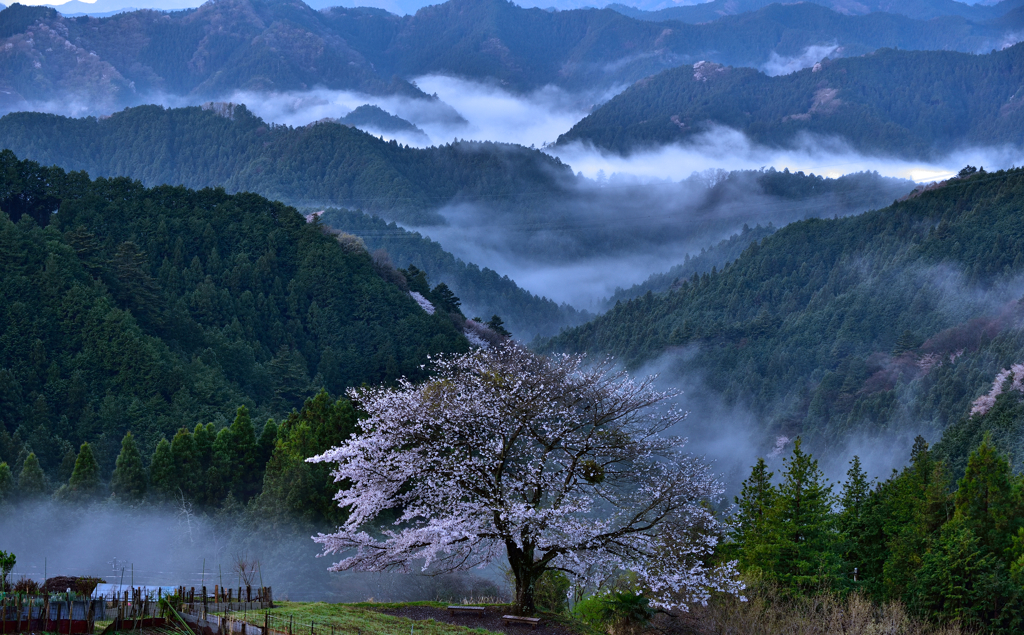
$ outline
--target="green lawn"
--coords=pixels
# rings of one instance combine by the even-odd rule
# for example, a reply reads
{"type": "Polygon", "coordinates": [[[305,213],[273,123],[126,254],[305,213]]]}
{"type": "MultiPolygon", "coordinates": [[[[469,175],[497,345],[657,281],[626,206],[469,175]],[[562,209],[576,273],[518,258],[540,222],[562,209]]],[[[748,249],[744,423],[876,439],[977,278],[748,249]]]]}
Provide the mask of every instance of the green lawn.
{"type": "Polygon", "coordinates": [[[474,629],[437,622],[432,620],[416,621],[406,618],[387,615],[364,607],[387,608],[394,608],[413,605],[445,607],[443,603],[427,602],[392,604],[340,604],[292,602],[275,602],[276,607],[270,611],[271,615],[286,617],[293,616],[296,624],[296,635],[302,635],[298,624],[305,623],[307,632],[310,621],[316,622],[319,635],[319,625],[334,626],[338,634],[391,635],[408,635],[411,631],[415,635],[442,635],[491,634],[492,630],[474,629]]]}

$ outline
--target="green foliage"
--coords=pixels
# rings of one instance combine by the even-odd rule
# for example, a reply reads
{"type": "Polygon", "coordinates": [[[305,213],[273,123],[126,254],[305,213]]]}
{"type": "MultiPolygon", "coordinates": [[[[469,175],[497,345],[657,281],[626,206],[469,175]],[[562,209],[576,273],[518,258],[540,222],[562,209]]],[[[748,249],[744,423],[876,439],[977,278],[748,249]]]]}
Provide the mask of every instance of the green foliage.
{"type": "Polygon", "coordinates": [[[7,591],[9,582],[9,576],[16,563],[16,558],[15,554],[4,551],[0,551],[0,591],[7,591]]]}
{"type": "Polygon", "coordinates": [[[131,431],[127,431],[122,441],[121,450],[116,460],[116,466],[111,478],[111,491],[115,499],[127,503],[137,503],[145,497],[147,490],[147,477],[140,453],[138,449],[131,431]]]}
{"type": "Polygon", "coordinates": [[[543,572],[537,580],[534,589],[534,600],[537,608],[543,611],[560,614],[565,612],[568,607],[568,596],[571,584],[569,579],[563,572],[549,569],[543,572]]]}
{"type": "MultiPolygon", "coordinates": [[[[719,271],[693,276],[666,293],[645,295],[619,304],[587,325],[568,329],[540,348],[545,351],[586,351],[592,354],[610,354],[634,369],[671,351],[687,349],[685,371],[700,374],[706,386],[732,404],[744,403],[773,432],[799,433],[815,451],[855,429],[859,434],[926,427],[936,432],[961,419],[999,371],[1017,362],[1024,343],[1024,306],[1012,301],[996,309],[976,294],[954,292],[961,287],[990,289],[1001,299],[1000,286],[1024,270],[1024,237],[1017,212],[1024,203],[1024,169],[957,179],[877,211],[846,218],[809,220],[791,224],[747,248],[739,258],[719,271]],[[921,345],[893,356],[896,345],[908,329],[921,345]],[[933,274],[952,270],[953,278],[933,274]]],[[[967,422],[957,449],[960,464],[980,441],[975,423],[967,422]]],[[[1005,437],[1013,442],[1014,418],[1019,409],[1007,402],[1005,437]]]]}
{"type": "Polygon", "coordinates": [[[93,454],[90,444],[86,442],[81,445],[80,450],[76,458],[73,471],[66,485],[62,486],[55,495],[60,499],[69,502],[88,502],[99,497],[101,493],[101,485],[99,471],[99,466],[93,454]]]}
{"type": "MultiPolygon", "coordinates": [[[[858,460],[852,461],[837,509],[811,504],[824,499],[827,488],[819,486],[816,500],[813,486],[798,487],[799,482],[814,483],[815,462],[798,447],[789,462],[772,517],[775,521],[772,532],[755,532],[741,525],[733,535],[734,551],[751,554],[761,544],[766,552],[780,555],[769,567],[740,557],[740,566],[752,579],[778,579],[783,593],[810,598],[825,584],[842,591],[854,590],[865,592],[878,602],[899,601],[936,625],[957,622],[964,628],[985,633],[1019,633],[1024,597],[1020,583],[1024,560],[1024,520],[1018,511],[1024,500],[1021,477],[1013,475],[1006,460],[987,438],[968,458],[966,472],[955,489],[924,440],[919,436],[912,449],[910,465],[871,489],[858,460]],[[805,513],[794,513],[798,499],[805,513]],[[842,531],[830,534],[833,525],[842,531]]],[[[765,481],[765,468],[760,464],[745,485],[739,513],[748,518],[757,489],[752,484],[765,481]]]]}
{"type": "Polygon", "coordinates": [[[0,462],[0,505],[8,501],[14,492],[15,486],[14,478],[9,466],[6,462],[0,462]]]}
{"type": "Polygon", "coordinates": [[[322,390],[307,400],[300,411],[293,411],[277,430],[275,447],[266,468],[262,491],[257,502],[259,508],[267,517],[279,519],[296,518],[308,523],[336,526],[344,521],[345,511],[339,508],[333,498],[335,485],[328,465],[323,463],[308,463],[304,460],[339,445],[358,429],[358,414],[347,399],[332,399],[326,390],[322,390]]]}
{"type": "Polygon", "coordinates": [[[773,537],[773,514],[779,494],[771,481],[773,473],[768,471],[766,462],[760,457],[753,467],[750,477],[743,482],[740,495],[734,499],[738,509],[733,520],[736,526],[734,538],[735,543],[740,547],[735,556],[744,570],[754,572],[761,571],[771,566],[775,558],[773,552],[775,548],[773,537]]]}
{"type": "Polygon", "coordinates": [[[589,313],[539,297],[517,286],[514,281],[488,268],[464,262],[445,250],[437,243],[416,233],[407,231],[397,225],[359,212],[332,208],[325,211],[319,218],[327,226],[361,237],[374,256],[379,268],[389,268],[391,262],[413,264],[449,290],[440,294],[432,293],[436,304],[446,306],[454,302],[446,293],[451,293],[459,303],[455,308],[466,311],[469,315],[495,313],[505,316],[509,328],[527,340],[537,334],[548,336],[556,334],[562,327],[580,324],[590,317],[589,313]]]}
{"type": "Polygon", "coordinates": [[[43,496],[47,490],[46,478],[34,453],[29,453],[24,460],[24,462],[18,478],[18,492],[20,497],[26,499],[31,499],[43,496]]]}
{"type": "Polygon", "coordinates": [[[784,461],[785,466],[769,520],[769,540],[774,547],[764,569],[769,579],[775,580],[786,589],[810,589],[827,588],[835,583],[839,567],[835,552],[837,539],[835,521],[832,511],[832,492],[814,458],[801,449],[801,439],[797,437],[792,455],[784,461]]]}
{"type": "Polygon", "coordinates": [[[640,632],[643,628],[649,624],[655,613],[648,599],[640,594],[629,591],[612,591],[600,597],[598,606],[597,615],[602,625],[608,625],[615,629],[615,632],[627,634],[640,632]]]}
{"type": "MultiPolygon", "coordinates": [[[[268,124],[238,104],[223,114],[197,107],[166,109],[154,105],[129,108],[102,119],[73,119],[39,113],[13,113],[0,118],[0,146],[45,165],[57,165],[67,170],[83,170],[95,177],[132,176],[148,187],[172,183],[194,188],[221,186],[228,192],[252,192],[291,204],[319,205],[324,201],[372,211],[386,212],[390,218],[416,224],[437,223],[443,219],[433,211],[458,198],[485,196],[498,208],[519,209],[535,204],[539,193],[557,197],[573,184],[573,172],[559,161],[539,151],[508,144],[463,142],[422,149],[407,148],[340,124],[324,122],[298,128],[268,124]],[[182,160],[177,148],[189,148],[188,161],[182,160]]],[[[200,249],[186,249],[181,262],[171,260],[179,269],[191,268],[192,256],[199,256],[197,276],[214,275],[205,270],[212,247],[217,247],[223,267],[235,268],[234,253],[225,253],[227,246],[251,242],[251,238],[227,239],[218,233],[199,242],[200,249]]],[[[162,261],[153,262],[152,242],[138,246],[150,257],[150,276],[162,261]]],[[[264,253],[253,244],[253,260],[264,253]]],[[[127,231],[119,243],[132,237],[127,231]]],[[[214,219],[214,229],[224,227],[214,219]]],[[[205,233],[205,225],[193,228],[205,233]]],[[[112,259],[116,248],[106,254],[112,259]]]]}
{"type": "MultiPolygon", "coordinates": [[[[46,472],[56,474],[66,451],[88,441],[100,467],[101,481],[113,471],[125,431],[131,429],[140,453],[149,456],[161,438],[172,439],[183,425],[212,422],[214,438],[243,404],[252,420],[238,419],[237,443],[224,441],[228,460],[246,471],[221,475],[217,480],[243,502],[258,493],[262,471],[252,423],[285,414],[321,386],[336,393],[359,383],[423,377],[427,354],[466,350],[468,344],[448,316],[428,315],[401,289],[379,277],[366,251],[347,252],[317,225],[308,223],[294,210],[251,194],[229,195],[222,190],[191,191],[180,187],[147,188],[125,179],[91,181],[83,174],[42,167],[0,152],[0,201],[22,201],[0,215],[0,382],[1,449],[7,462],[33,451],[46,472]],[[32,196],[3,194],[32,182],[32,196]]],[[[153,488],[165,496],[195,489],[190,480],[210,477],[189,472],[154,481],[153,488]]],[[[183,445],[175,454],[180,464],[188,453],[183,445]]],[[[207,491],[203,495],[219,501],[226,494],[207,491]]]]}

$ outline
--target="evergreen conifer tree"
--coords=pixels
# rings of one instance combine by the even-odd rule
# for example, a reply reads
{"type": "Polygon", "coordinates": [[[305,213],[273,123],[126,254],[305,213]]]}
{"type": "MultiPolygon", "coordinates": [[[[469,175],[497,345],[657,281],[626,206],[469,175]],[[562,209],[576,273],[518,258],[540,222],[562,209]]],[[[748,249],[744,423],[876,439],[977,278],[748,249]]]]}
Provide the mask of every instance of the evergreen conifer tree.
{"type": "Polygon", "coordinates": [[[834,516],[832,510],[832,487],[828,484],[815,459],[801,449],[801,439],[797,438],[792,455],[784,461],[786,468],[778,490],[778,499],[774,508],[772,531],[777,547],[772,554],[776,557],[770,568],[772,576],[788,590],[813,589],[833,584],[838,574],[840,562],[835,550],[837,545],[834,516]]]}
{"type": "Polygon", "coordinates": [[[18,480],[18,491],[21,498],[35,498],[43,496],[47,491],[46,479],[36,456],[34,452],[28,454],[24,461],[18,480]]]}
{"type": "Polygon", "coordinates": [[[990,552],[1001,553],[1010,547],[1012,537],[1023,524],[1022,519],[1021,505],[1015,493],[1015,478],[1006,459],[997,452],[990,435],[986,434],[982,443],[969,457],[964,477],[959,481],[955,499],[956,503],[956,515],[964,519],[964,523],[977,537],[982,547],[990,552]]]}
{"type": "Polygon", "coordinates": [[[177,480],[174,473],[174,463],[171,451],[171,443],[165,438],[161,438],[156,447],[150,463],[150,486],[154,492],[166,498],[173,498],[177,492],[177,480]]]}
{"type": "Polygon", "coordinates": [[[770,524],[774,507],[778,496],[777,491],[771,481],[773,473],[768,471],[766,463],[763,458],[758,458],[750,477],[743,482],[740,496],[735,498],[738,509],[735,519],[736,529],[734,537],[737,548],[737,558],[742,569],[748,571],[752,569],[762,570],[774,559],[770,554],[774,547],[770,524]]]}
{"type": "Polygon", "coordinates": [[[232,492],[236,499],[243,503],[258,493],[262,478],[262,470],[258,463],[260,453],[253,425],[247,409],[244,405],[238,407],[235,419],[230,428],[232,443],[231,464],[230,468],[232,472],[232,492]]]}
{"type": "Polygon", "coordinates": [[[71,502],[85,502],[99,496],[100,492],[99,466],[93,454],[90,444],[86,442],[81,445],[80,450],[76,459],[73,472],[67,484],[60,489],[58,493],[59,498],[71,502]]]}
{"type": "Polygon", "coordinates": [[[117,458],[111,481],[111,489],[114,497],[123,502],[130,503],[140,502],[145,496],[147,487],[146,472],[138,449],[131,431],[128,431],[122,441],[121,450],[117,458]]]}
{"type": "Polygon", "coordinates": [[[5,502],[11,498],[14,488],[14,478],[9,466],[6,462],[0,462],[0,503],[5,502]]]}

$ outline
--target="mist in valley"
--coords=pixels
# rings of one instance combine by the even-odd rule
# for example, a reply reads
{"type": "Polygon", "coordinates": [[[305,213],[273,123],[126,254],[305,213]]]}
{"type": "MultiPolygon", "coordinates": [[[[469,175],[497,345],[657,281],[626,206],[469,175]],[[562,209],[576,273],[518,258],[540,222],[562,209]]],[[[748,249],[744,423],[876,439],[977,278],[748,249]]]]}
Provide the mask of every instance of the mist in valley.
{"type": "Polygon", "coordinates": [[[206,587],[212,592],[214,585],[230,588],[247,585],[235,567],[240,558],[259,565],[249,583],[273,588],[275,600],[338,602],[436,600],[453,603],[480,597],[501,598],[507,594],[507,583],[498,566],[443,576],[428,576],[419,571],[382,573],[330,572],[326,569],[339,557],[319,557],[320,549],[313,541],[314,528],[256,518],[239,507],[203,513],[186,503],[125,507],[109,501],[85,506],[74,506],[46,501],[10,504],[0,509],[0,550],[17,554],[17,563],[11,577],[15,581],[24,576],[42,582],[45,576],[91,576],[101,578],[115,590],[143,586],[151,588],[206,587]]]}

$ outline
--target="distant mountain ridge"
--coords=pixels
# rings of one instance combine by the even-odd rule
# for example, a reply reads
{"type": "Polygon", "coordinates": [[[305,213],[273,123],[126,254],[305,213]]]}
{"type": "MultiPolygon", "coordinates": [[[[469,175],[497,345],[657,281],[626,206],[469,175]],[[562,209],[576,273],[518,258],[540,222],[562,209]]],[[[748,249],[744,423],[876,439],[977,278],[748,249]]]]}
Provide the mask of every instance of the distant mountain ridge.
{"type": "Polygon", "coordinates": [[[754,70],[705,63],[673,69],[637,83],[591,113],[558,139],[559,145],[577,141],[625,153],[641,147],[686,141],[719,125],[742,131],[753,141],[772,146],[792,146],[806,133],[843,139],[859,151],[919,159],[966,146],[1024,146],[1024,44],[986,55],[939,52],[884,50],[863,57],[834,60],[786,76],[769,77],[754,70]]]}
{"type": "MultiPolygon", "coordinates": [[[[864,15],[872,13],[886,13],[905,16],[918,20],[928,20],[945,16],[955,16],[974,21],[992,20],[1024,5],[1024,0],[1003,0],[993,5],[971,4],[950,0],[800,0],[809,3],[818,4],[845,15],[864,15]]],[[[675,20],[690,23],[701,23],[759,10],[780,0],[712,0],[708,2],[686,6],[673,6],[652,10],[645,10],[622,3],[609,3],[608,8],[638,19],[657,21],[675,20]]]]}
{"type": "Polygon", "coordinates": [[[771,62],[782,72],[814,63],[819,57],[861,55],[881,47],[986,51],[1006,45],[1022,28],[1020,16],[1006,16],[984,23],[953,16],[924,22],[884,13],[847,17],[816,4],[778,5],[700,25],[632,19],[612,10],[547,11],[521,8],[504,0],[451,0],[403,18],[377,9],[334,8],[318,11],[298,0],[222,0],[171,13],[143,10],[101,18],[66,18],[50,8],[13,5],[0,13],[0,112],[31,109],[104,114],[132,105],[174,98],[199,101],[224,98],[239,90],[258,92],[303,91],[318,87],[378,95],[400,95],[414,100],[432,99],[408,81],[424,74],[444,74],[498,85],[523,94],[552,84],[600,100],[605,93],[669,68],[704,60],[760,68],[771,62]]]}

